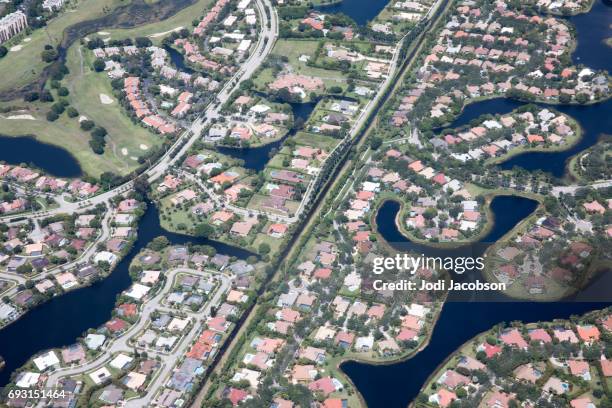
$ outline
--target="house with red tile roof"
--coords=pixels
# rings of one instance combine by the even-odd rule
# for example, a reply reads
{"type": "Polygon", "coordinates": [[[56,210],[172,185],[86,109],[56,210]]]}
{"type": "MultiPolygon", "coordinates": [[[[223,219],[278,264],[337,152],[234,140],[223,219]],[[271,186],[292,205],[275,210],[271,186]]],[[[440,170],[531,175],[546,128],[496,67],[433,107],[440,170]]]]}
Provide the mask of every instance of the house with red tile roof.
{"type": "Polygon", "coordinates": [[[546,330],[542,329],[543,328],[539,328],[537,329],[533,329],[528,331],[528,334],[532,342],[533,341],[534,341],[542,343],[549,343],[553,342],[551,337],[546,330]]]}
{"type": "Polygon", "coordinates": [[[600,338],[600,331],[596,326],[592,325],[577,325],[576,328],[579,336],[583,341],[588,342],[598,341],[600,338]]]}
{"type": "Polygon", "coordinates": [[[336,385],[331,377],[327,376],[329,377],[324,377],[309,384],[308,387],[311,391],[316,392],[321,392],[325,396],[326,396],[336,391],[336,385]]]}
{"type": "Polygon", "coordinates": [[[457,399],[457,395],[455,393],[444,388],[442,388],[434,394],[429,397],[429,402],[435,403],[439,405],[440,407],[445,408],[449,407],[453,401],[457,399]]]}
{"type": "Polygon", "coordinates": [[[529,347],[527,343],[523,338],[521,334],[518,329],[512,329],[505,332],[500,335],[500,339],[504,344],[522,349],[526,349],[529,347]]]}

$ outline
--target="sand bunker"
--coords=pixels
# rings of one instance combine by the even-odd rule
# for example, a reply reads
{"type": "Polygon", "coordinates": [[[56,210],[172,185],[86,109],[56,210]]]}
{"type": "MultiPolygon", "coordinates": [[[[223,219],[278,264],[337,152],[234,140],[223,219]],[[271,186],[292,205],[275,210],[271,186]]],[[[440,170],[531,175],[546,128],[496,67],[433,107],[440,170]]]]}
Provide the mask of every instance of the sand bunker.
{"type": "Polygon", "coordinates": [[[16,52],[19,51],[24,47],[21,45],[16,45],[10,48],[11,53],[12,52],[16,52]]]}
{"type": "Polygon", "coordinates": [[[97,34],[102,35],[110,35],[110,33],[105,31],[98,31],[97,34]]]}
{"type": "Polygon", "coordinates": [[[23,42],[27,42],[26,43],[31,41],[31,38],[27,37],[29,38],[25,38],[23,41],[23,42]]]}
{"type": "Polygon", "coordinates": [[[79,122],[83,122],[84,121],[89,119],[86,116],[82,115],[79,118],[79,122]]]}
{"type": "Polygon", "coordinates": [[[179,31],[184,28],[183,27],[182,25],[171,30],[163,32],[155,33],[148,36],[150,38],[156,38],[161,37],[167,34],[169,34],[173,32],[179,31]]]}
{"type": "Polygon", "coordinates": [[[128,149],[126,148],[122,148],[121,151],[122,155],[127,156],[128,152],[128,149]]]}
{"type": "Polygon", "coordinates": [[[140,144],[140,146],[139,146],[141,150],[146,150],[144,151],[148,150],[149,147],[148,146],[144,144],[140,144]]]}
{"type": "Polygon", "coordinates": [[[7,119],[16,120],[37,120],[31,115],[27,114],[24,114],[20,115],[12,115],[7,117],[7,119]]]}
{"type": "Polygon", "coordinates": [[[115,101],[109,96],[105,94],[101,93],[99,95],[100,101],[101,103],[106,105],[111,104],[115,101]]]}

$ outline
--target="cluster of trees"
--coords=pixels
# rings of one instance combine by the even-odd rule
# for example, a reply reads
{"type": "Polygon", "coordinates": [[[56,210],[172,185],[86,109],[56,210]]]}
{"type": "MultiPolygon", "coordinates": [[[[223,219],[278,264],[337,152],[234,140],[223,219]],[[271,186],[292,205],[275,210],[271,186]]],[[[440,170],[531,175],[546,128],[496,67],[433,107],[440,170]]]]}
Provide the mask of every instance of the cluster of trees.
{"type": "Polygon", "coordinates": [[[80,124],[81,129],[87,131],[91,131],[91,138],[89,144],[93,152],[100,155],[104,154],[104,149],[106,145],[105,137],[107,134],[107,130],[103,127],[100,126],[96,127],[94,122],[90,120],[82,120],[80,124]]]}

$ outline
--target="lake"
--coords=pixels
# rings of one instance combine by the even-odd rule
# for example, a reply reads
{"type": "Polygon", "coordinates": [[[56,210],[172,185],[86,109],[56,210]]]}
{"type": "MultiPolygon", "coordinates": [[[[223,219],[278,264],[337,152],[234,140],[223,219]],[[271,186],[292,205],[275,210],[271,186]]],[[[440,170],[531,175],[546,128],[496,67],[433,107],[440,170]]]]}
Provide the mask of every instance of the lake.
{"type": "Polygon", "coordinates": [[[18,165],[24,163],[29,166],[42,169],[47,173],[55,177],[74,178],[82,175],[82,170],[76,158],[66,150],[60,147],[38,141],[36,138],[30,136],[16,137],[0,135],[0,160],[13,165],[18,165]]]}
{"type": "MultiPolygon", "coordinates": [[[[451,292],[433,331],[430,342],[424,350],[407,360],[387,365],[374,365],[352,361],[342,363],[341,368],[355,384],[369,408],[406,408],[416,397],[428,378],[448,356],[473,337],[499,323],[518,320],[526,322],[547,321],[567,318],[571,316],[606,307],[611,304],[609,289],[612,283],[611,274],[607,273],[594,281],[586,290],[566,301],[545,303],[537,302],[512,301],[499,293],[481,292],[471,293],[451,292]]],[[[377,227],[382,236],[395,248],[402,251],[410,250],[430,256],[481,256],[486,247],[500,238],[522,220],[533,212],[537,205],[533,200],[512,196],[498,196],[491,203],[491,210],[495,218],[495,225],[478,243],[450,250],[444,250],[410,242],[398,229],[394,219],[400,208],[399,203],[389,200],[382,205],[376,217],[377,227]]],[[[479,274],[460,275],[453,274],[453,279],[461,281],[483,279],[479,274]]]]}
{"type": "Polygon", "coordinates": [[[330,5],[326,5],[315,7],[318,11],[326,13],[342,13],[352,18],[358,25],[363,26],[376,17],[384,8],[388,4],[390,0],[342,0],[341,2],[330,5]]]}

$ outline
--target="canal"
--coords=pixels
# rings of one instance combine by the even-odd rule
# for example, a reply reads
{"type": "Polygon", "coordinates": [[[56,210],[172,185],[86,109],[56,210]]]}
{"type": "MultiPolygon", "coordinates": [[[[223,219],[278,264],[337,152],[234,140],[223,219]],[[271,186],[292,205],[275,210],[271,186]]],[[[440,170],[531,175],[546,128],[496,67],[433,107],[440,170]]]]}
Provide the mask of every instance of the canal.
{"type": "MultiPolygon", "coordinates": [[[[518,301],[510,301],[502,295],[473,295],[470,302],[452,293],[441,312],[428,345],[421,351],[408,360],[387,365],[373,365],[352,361],[343,363],[340,368],[347,374],[362,396],[367,406],[371,408],[405,408],[415,399],[428,378],[445,359],[471,338],[499,323],[518,320],[526,322],[547,321],[567,318],[611,305],[609,289],[612,285],[612,274],[606,272],[596,279],[585,289],[573,297],[560,302],[542,303],[518,301]]],[[[482,254],[488,245],[501,237],[515,225],[534,211],[536,206],[532,200],[516,197],[501,197],[494,198],[490,206],[495,220],[492,230],[476,244],[448,250],[443,250],[413,243],[403,236],[395,224],[395,217],[400,207],[397,202],[388,201],[381,207],[376,220],[379,231],[396,249],[405,251],[410,250],[432,256],[457,256],[468,253],[473,255],[482,254]]],[[[525,153],[501,164],[501,168],[510,168],[516,165],[531,170],[539,169],[560,177],[564,175],[567,159],[596,143],[600,135],[612,131],[610,100],[603,103],[587,106],[553,106],[558,110],[573,117],[583,127],[583,138],[573,147],[563,152],[549,153],[525,153]]],[[[581,63],[593,68],[609,70],[612,63],[610,49],[602,42],[609,34],[610,10],[612,2],[597,0],[590,13],[568,18],[571,23],[575,25],[579,41],[573,56],[574,63],[581,63]]],[[[500,98],[468,105],[459,117],[448,128],[465,125],[484,114],[504,114],[524,104],[518,102],[500,98]]],[[[465,274],[458,279],[471,279],[465,274]]],[[[479,276],[471,275],[473,280],[479,276]]]]}
{"type": "MultiPolygon", "coordinates": [[[[258,147],[247,148],[220,146],[216,146],[216,150],[222,154],[226,155],[235,159],[242,160],[245,168],[257,171],[262,171],[275,153],[280,149],[287,138],[296,134],[299,129],[294,126],[284,137],[274,142],[258,147]]],[[[307,121],[316,106],[317,102],[310,102],[306,103],[294,103],[288,104],[291,106],[294,122],[299,119],[304,123],[307,121]]]]}
{"type": "Polygon", "coordinates": [[[168,232],[161,227],[157,208],[151,202],[139,223],[138,238],[126,257],[117,264],[113,272],[106,278],[90,286],[72,291],[51,300],[28,312],[20,319],[0,331],[0,353],[7,364],[0,372],[0,387],[5,386],[10,380],[11,373],[24,364],[34,355],[45,350],[73,344],[77,338],[89,329],[99,327],[111,318],[111,313],[115,306],[116,297],[130,286],[132,282],[129,273],[129,266],[135,256],[154,238],[160,236],[166,236],[172,245],[207,245],[213,247],[217,252],[238,258],[244,259],[253,254],[246,250],[203,238],[197,238],[168,232]]]}

